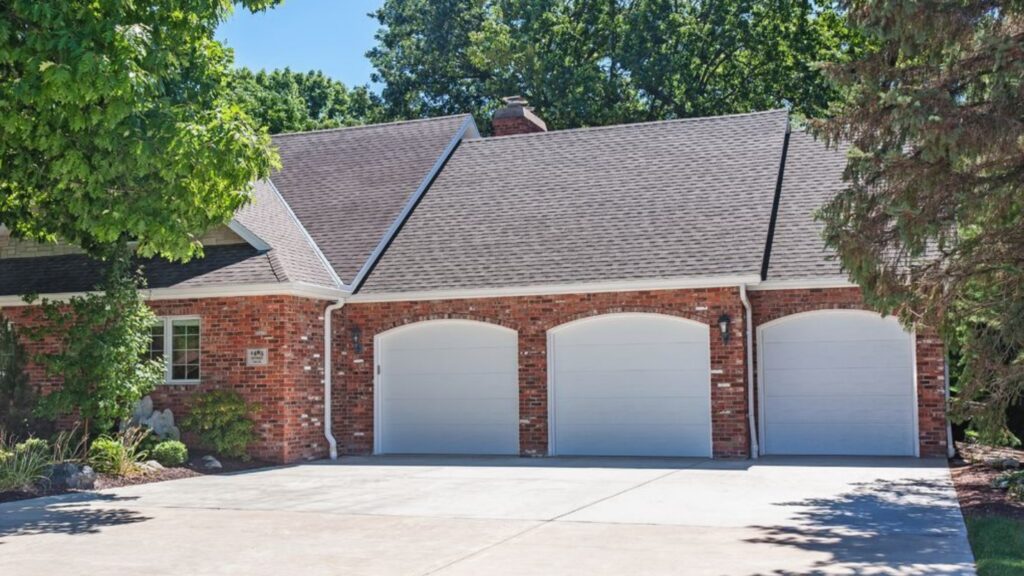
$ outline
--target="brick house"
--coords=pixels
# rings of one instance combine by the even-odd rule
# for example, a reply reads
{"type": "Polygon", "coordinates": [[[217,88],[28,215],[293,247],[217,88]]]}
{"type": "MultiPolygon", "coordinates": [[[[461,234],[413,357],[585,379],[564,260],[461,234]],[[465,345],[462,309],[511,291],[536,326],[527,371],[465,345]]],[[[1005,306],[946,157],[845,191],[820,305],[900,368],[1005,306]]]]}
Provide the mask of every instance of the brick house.
{"type": "MultiPolygon", "coordinates": [[[[843,155],[790,128],[784,111],[549,132],[523,101],[513,100],[494,117],[495,137],[481,138],[471,116],[460,116],[276,136],[284,168],[255,187],[254,200],[228,225],[204,236],[205,258],[183,265],[146,261],[149,302],[162,320],[153,333],[153,355],[167,360],[167,382],[153,393],[156,406],[183,412],[196,391],[228,387],[259,404],[257,456],[285,463],[337,454],[411,453],[748,457],[764,454],[945,455],[948,448],[944,349],[933,333],[907,333],[896,320],[865,310],[860,294],[825,250],[813,212],[842,187],[843,155]]],[[[0,312],[17,325],[35,320],[18,295],[32,291],[57,296],[89,290],[98,273],[96,264],[69,247],[27,244],[0,232],[0,312]]],[[[33,380],[44,388],[56,386],[32,366],[33,380]]]]}

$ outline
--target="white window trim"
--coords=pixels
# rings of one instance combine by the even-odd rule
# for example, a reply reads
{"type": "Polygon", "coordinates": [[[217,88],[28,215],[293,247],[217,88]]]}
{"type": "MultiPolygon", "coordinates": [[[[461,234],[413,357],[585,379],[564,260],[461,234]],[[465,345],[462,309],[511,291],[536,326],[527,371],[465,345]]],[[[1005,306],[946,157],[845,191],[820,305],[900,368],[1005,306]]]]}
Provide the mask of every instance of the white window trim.
{"type": "Polygon", "coordinates": [[[202,366],[203,362],[203,327],[201,317],[197,315],[176,315],[174,316],[158,316],[157,320],[163,324],[164,336],[164,380],[163,385],[199,385],[201,381],[203,370],[202,366]],[[172,374],[173,342],[173,323],[176,321],[188,321],[193,320],[199,322],[199,350],[200,354],[199,361],[200,379],[173,379],[172,374]]]}

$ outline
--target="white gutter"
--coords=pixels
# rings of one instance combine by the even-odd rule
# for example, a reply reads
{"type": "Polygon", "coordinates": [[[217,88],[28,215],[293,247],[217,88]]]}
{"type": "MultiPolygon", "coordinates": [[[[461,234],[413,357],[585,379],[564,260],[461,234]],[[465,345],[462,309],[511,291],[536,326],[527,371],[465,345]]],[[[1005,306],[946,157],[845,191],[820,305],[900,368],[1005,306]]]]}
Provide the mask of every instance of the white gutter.
{"type": "Polygon", "coordinates": [[[748,298],[746,284],[739,284],[740,299],[744,307],[745,315],[746,360],[747,370],[748,412],[748,423],[750,442],[750,450],[751,458],[755,459],[759,458],[759,450],[757,434],[755,423],[754,394],[754,368],[752,308],[748,298]]]}
{"type": "Polygon", "coordinates": [[[332,313],[342,308],[346,302],[343,298],[332,304],[327,306],[324,311],[324,401],[324,434],[329,446],[330,460],[336,460],[338,456],[337,442],[332,431],[332,325],[332,313]]]}

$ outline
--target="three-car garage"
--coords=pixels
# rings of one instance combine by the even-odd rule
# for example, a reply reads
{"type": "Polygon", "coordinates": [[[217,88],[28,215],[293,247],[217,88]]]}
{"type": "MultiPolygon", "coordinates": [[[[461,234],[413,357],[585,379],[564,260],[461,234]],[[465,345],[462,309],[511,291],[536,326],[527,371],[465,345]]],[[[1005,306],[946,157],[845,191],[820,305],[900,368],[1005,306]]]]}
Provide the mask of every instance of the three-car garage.
{"type": "MultiPolygon", "coordinates": [[[[546,332],[547,454],[563,456],[617,456],[712,457],[712,337],[721,337],[708,324],[671,315],[648,313],[611,313],[585,317],[550,328],[546,332]]],[[[757,421],[762,454],[806,455],[914,455],[917,449],[914,340],[894,319],[863,311],[831,310],[785,316],[758,327],[756,344],[758,373],[757,421]]],[[[520,454],[520,354],[517,330],[476,320],[444,319],[412,323],[378,334],[375,341],[374,449],[379,454],[520,454]]]]}

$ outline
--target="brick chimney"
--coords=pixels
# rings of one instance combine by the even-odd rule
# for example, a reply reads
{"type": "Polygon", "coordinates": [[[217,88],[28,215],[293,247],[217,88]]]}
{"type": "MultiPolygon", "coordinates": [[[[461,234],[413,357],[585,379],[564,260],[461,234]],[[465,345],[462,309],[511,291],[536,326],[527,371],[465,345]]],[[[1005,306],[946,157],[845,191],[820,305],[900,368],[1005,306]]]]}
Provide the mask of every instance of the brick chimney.
{"type": "Polygon", "coordinates": [[[519,95],[503,98],[505,106],[499,109],[493,114],[493,136],[501,136],[517,134],[523,134],[548,131],[545,122],[535,115],[525,99],[519,95]]]}

